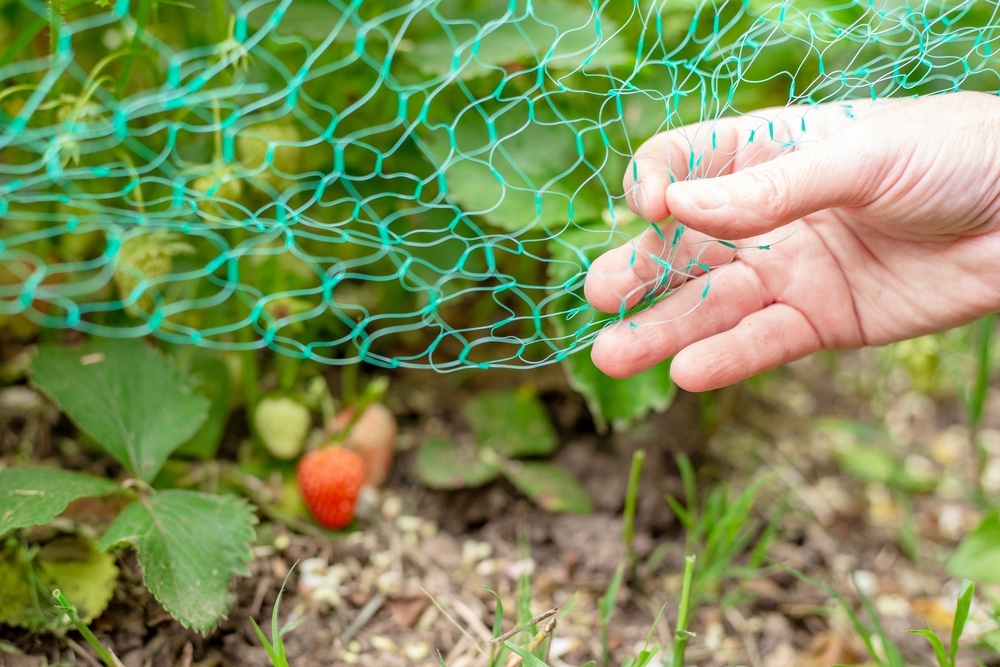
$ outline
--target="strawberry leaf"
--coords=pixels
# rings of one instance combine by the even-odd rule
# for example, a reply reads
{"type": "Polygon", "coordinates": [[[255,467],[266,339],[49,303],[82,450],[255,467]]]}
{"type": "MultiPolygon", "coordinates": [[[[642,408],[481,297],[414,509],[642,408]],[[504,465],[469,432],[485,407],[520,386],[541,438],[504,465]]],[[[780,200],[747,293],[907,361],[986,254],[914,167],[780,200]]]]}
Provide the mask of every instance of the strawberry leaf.
{"type": "Polygon", "coordinates": [[[499,391],[477,395],[466,404],[464,414],[473,428],[480,448],[490,448],[505,457],[545,456],[554,452],[558,445],[558,439],[544,406],[532,390],[527,387],[517,391],[499,391]]]}
{"type": "Polygon", "coordinates": [[[254,539],[256,518],[249,504],[232,496],[214,496],[186,490],[169,490],[158,493],[131,505],[117,518],[99,542],[99,548],[106,550],[121,544],[134,544],[145,575],[146,585],[166,609],[185,626],[205,633],[216,625],[230,606],[229,582],[232,574],[249,575],[248,564],[252,556],[248,543],[254,539]]]}
{"type": "Polygon", "coordinates": [[[105,496],[119,490],[119,486],[111,481],[83,474],[58,469],[36,468],[8,468],[0,471],[0,536],[18,528],[46,524],[63,512],[71,502],[80,498],[105,496]]]}
{"type": "Polygon", "coordinates": [[[496,462],[484,461],[475,449],[468,447],[460,447],[440,438],[429,438],[418,450],[416,460],[416,471],[421,480],[431,488],[442,489],[453,489],[475,487],[489,482],[499,474],[499,468],[496,462]]]}
{"type": "Polygon", "coordinates": [[[160,352],[138,340],[112,340],[94,342],[76,349],[44,345],[32,362],[32,381],[46,394],[53,399],[78,427],[103,447],[136,477],[147,482],[152,481],[168,456],[197,432],[206,419],[210,402],[206,398],[193,392],[160,352]]]}
{"type": "Polygon", "coordinates": [[[986,512],[978,527],[966,535],[946,565],[947,572],[953,576],[965,578],[983,583],[1000,583],[1000,569],[996,566],[1000,559],[1000,505],[995,505],[986,512]]]}
{"type": "Polygon", "coordinates": [[[509,461],[502,471],[509,481],[523,493],[533,500],[539,507],[551,512],[563,512],[586,514],[592,511],[592,504],[586,491],[579,482],[566,470],[551,463],[535,461],[509,461]]]}

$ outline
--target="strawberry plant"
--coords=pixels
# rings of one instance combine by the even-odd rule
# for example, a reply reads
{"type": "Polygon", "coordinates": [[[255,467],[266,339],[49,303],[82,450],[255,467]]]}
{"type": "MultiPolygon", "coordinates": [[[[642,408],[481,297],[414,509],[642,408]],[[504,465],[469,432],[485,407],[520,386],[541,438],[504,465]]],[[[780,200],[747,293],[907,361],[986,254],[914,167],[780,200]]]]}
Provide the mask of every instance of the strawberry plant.
{"type": "Polygon", "coordinates": [[[422,481],[432,488],[451,489],[480,486],[502,475],[519,490],[544,509],[555,512],[589,513],[591,502],[585,490],[569,472],[554,464],[533,459],[553,454],[558,445],[556,434],[541,402],[529,387],[515,392],[496,392],[478,395],[466,404],[464,414],[475,435],[476,446],[462,446],[440,438],[432,438],[423,443],[417,455],[416,470],[422,481]]]}
{"type": "MultiPolygon", "coordinates": [[[[247,575],[256,518],[252,507],[236,496],[207,494],[185,489],[154,490],[151,485],[171,453],[198,436],[211,415],[212,401],[192,389],[188,380],[157,350],[139,341],[108,341],[90,343],[76,350],[44,345],[32,361],[31,379],[75,424],[83,436],[117,460],[123,471],[120,480],[113,481],[71,471],[36,467],[19,467],[0,470],[0,537],[18,529],[47,524],[61,514],[71,502],[83,498],[119,495],[123,508],[94,546],[102,554],[122,545],[134,546],[150,592],[184,625],[205,632],[215,626],[230,606],[229,581],[233,574],[247,575]]],[[[79,605],[59,577],[52,576],[41,584],[63,589],[72,603],[79,605]]],[[[45,567],[35,559],[25,565],[25,577],[45,567]]],[[[203,448],[217,446],[204,434],[203,448]]],[[[87,609],[87,617],[97,616],[102,609],[87,609]]]]}

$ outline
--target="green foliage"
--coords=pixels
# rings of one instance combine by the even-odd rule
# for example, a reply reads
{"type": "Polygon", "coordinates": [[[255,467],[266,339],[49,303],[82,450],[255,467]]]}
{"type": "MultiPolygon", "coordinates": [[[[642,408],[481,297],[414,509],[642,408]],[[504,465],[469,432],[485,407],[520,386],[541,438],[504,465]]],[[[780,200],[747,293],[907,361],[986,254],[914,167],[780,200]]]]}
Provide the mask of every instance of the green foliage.
{"type": "MultiPolygon", "coordinates": [[[[47,346],[32,361],[32,380],[60,406],[77,426],[125,466],[141,482],[122,485],[74,472],[37,468],[13,468],[0,471],[0,533],[50,522],[75,499],[121,493],[134,500],[115,519],[98,543],[101,552],[125,543],[136,547],[149,590],[182,624],[205,632],[214,627],[230,606],[228,584],[233,574],[246,575],[256,518],[251,507],[236,497],[208,495],[186,490],[153,491],[146,483],[160,471],[166,459],[187,441],[187,455],[209,456],[216,450],[228,411],[228,369],[219,359],[199,354],[191,365],[197,385],[211,394],[211,400],[195,392],[161,353],[139,341],[104,341],[73,350],[47,346]]],[[[59,587],[87,621],[103,609],[113,590],[116,572],[112,555],[94,552],[75,566],[46,561],[48,545],[36,554],[8,556],[0,570],[0,614],[7,599],[37,600],[37,592],[59,587]]],[[[22,623],[39,623],[38,617],[21,614],[22,623]]]]}
{"type": "Polygon", "coordinates": [[[761,567],[769,544],[776,532],[784,511],[780,509],[765,526],[754,514],[759,494],[772,477],[766,476],[751,483],[734,495],[724,483],[713,487],[703,501],[699,504],[694,470],[689,458],[682,454],[676,458],[685,488],[686,505],[669,495],[666,500],[686,530],[686,550],[688,554],[697,554],[700,564],[694,575],[691,604],[697,607],[706,595],[717,594],[724,580],[732,578],[741,579],[751,575],[761,567]],[[737,565],[737,559],[752,546],[745,565],[737,565]]]}
{"type": "Polygon", "coordinates": [[[210,403],[206,419],[199,430],[186,442],[177,449],[175,454],[199,459],[210,459],[217,453],[229,413],[232,397],[232,389],[229,369],[224,360],[217,356],[202,352],[195,355],[187,368],[193,390],[209,399],[210,403]]]}
{"type": "Polygon", "coordinates": [[[609,643],[609,635],[610,619],[616,605],[618,593],[625,573],[625,567],[624,563],[619,563],[609,585],[604,594],[598,602],[599,621],[601,640],[603,667],[609,667],[611,658],[609,643]]]}
{"type": "Polygon", "coordinates": [[[1000,563],[1000,504],[996,504],[988,508],[978,526],[965,536],[952,556],[947,563],[947,570],[953,576],[966,578],[986,583],[1000,583],[1000,567],[996,564],[1000,563]]]}
{"type": "Polygon", "coordinates": [[[916,474],[906,468],[904,462],[881,447],[862,443],[855,443],[851,445],[839,447],[834,452],[835,460],[840,468],[861,481],[879,483],[904,492],[931,492],[938,484],[938,475],[928,476],[916,474]]]}
{"type": "Polygon", "coordinates": [[[72,501],[82,498],[106,496],[120,490],[118,485],[110,481],[83,474],[58,469],[40,468],[7,468],[0,471],[0,537],[13,529],[45,524],[63,512],[72,501]]]}
{"type": "Polygon", "coordinates": [[[855,631],[875,664],[881,667],[907,667],[901,651],[884,629],[879,616],[871,601],[854,580],[854,586],[860,597],[867,621],[857,612],[848,600],[830,585],[819,582],[803,573],[789,568],[783,568],[788,572],[805,583],[825,591],[831,598],[835,599],[848,617],[855,631]]]}
{"type": "Polygon", "coordinates": [[[134,545],[145,574],[146,585],[166,609],[186,626],[204,632],[210,630],[228,610],[230,603],[228,584],[233,574],[248,576],[248,564],[252,557],[248,543],[254,539],[256,518],[252,510],[244,501],[228,496],[215,496],[182,490],[168,490],[159,492],[130,505],[119,515],[99,541],[99,547],[105,550],[124,544],[134,545]]]}
{"type": "Polygon", "coordinates": [[[193,392],[161,353],[140,340],[93,341],[78,349],[42,346],[32,363],[31,376],[35,385],[56,402],[77,426],[123,465],[133,476],[147,483],[153,480],[167,458],[176,448],[196,434],[207,417],[210,402],[205,397],[193,392]]]}
{"type": "Polygon", "coordinates": [[[421,480],[431,488],[454,489],[480,486],[502,475],[540,507],[553,512],[589,513],[592,507],[589,497],[578,481],[566,470],[550,463],[522,458],[547,455],[553,453],[558,444],[556,433],[540,400],[528,388],[515,391],[506,391],[481,394],[469,400],[463,412],[476,437],[476,446],[457,445],[440,438],[430,438],[421,445],[416,458],[416,471],[421,480]]]}

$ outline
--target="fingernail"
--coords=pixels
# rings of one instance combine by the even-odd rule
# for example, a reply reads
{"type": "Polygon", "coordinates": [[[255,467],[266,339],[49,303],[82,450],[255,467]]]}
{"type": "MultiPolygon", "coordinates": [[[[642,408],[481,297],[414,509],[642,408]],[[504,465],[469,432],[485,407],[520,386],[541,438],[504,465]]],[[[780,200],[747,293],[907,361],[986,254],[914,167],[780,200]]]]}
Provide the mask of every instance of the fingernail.
{"type": "Polygon", "coordinates": [[[636,203],[641,217],[647,218],[648,204],[645,189],[640,185],[636,185],[636,203]]]}
{"type": "Polygon", "coordinates": [[[706,211],[722,208],[729,203],[728,193],[722,188],[708,181],[688,181],[672,185],[675,190],[673,194],[675,198],[679,195],[687,199],[694,208],[706,211]]]}

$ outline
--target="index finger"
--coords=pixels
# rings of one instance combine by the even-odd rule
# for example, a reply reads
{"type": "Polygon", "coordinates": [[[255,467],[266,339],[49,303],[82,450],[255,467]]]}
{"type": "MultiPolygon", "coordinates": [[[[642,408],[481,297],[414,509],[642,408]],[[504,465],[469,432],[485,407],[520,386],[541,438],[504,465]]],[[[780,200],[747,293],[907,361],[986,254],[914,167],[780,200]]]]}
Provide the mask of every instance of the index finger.
{"type": "Polygon", "coordinates": [[[709,178],[727,175],[748,167],[768,161],[788,152],[818,141],[857,115],[858,111],[849,103],[814,106],[806,105],[766,108],[750,114],[696,123],[658,134],[643,143],[636,152],[623,178],[623,186],[627,203],[633,212],[651,222],[666,220],[670,214],[665,200],[666,189],[672,182],[697,178],[709,178]]]}

